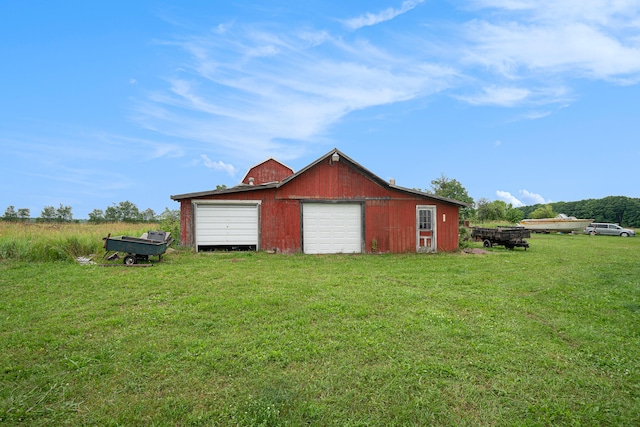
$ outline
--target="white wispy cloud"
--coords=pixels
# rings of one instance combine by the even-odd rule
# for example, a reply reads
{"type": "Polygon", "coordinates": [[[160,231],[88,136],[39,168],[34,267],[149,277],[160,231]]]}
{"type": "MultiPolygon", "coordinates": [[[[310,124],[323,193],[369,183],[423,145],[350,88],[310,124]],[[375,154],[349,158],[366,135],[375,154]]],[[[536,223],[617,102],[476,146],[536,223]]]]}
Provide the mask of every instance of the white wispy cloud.
{"type": "Polygon", "coordinates": [[[514,207],[518,207],[523,206],[525,205],[518,199],[510,193],[505,191],[498,190],[496,193],[498,199],[502,200],[509,204],[510,204],[514,207]]]}
{"type": "MultiPolygon", "coordinates": [[[[634,0],[611,1],[607,0],[569,0],[560,2],[553,0],[467,0],[466,7],[476,18],[454,27],[452,51],[460,56],[459,65],[466,74],[474,74],[473,83],[459,88],[458,98],[473,105],[491,105],[507,107],[550,106],[561,109],[574,98],[571,87],[579,79],[600,80],[621,85],[640,84],[640,4],[634,0]]],[[[552,114],[554,108],[544,108],[546,115],[552,114]]],[[[534,114],[521,118],[540,118],[534,114]]]]}
{"type": "Polygon", "coordinates": [[[356,30],[367,26],[371,26],[388,21],[413,9],[420,4],[424,2],[424,0],[405,0],[399,9],[395,9],[391,7],[377,13],[366,13],[360,16],[344,21],[344,23],[349,29],[356,30]]]}
{"type": "Polygon", "coordinates": [[[525,119],[534,120],[540,119],[548,116],[553,113],[552,112],[548,110],[546,111],[529,111],[525,113],[521,116],[525,118],[525,119]]]}
{"type": "Polygon", "coordinates": [[[38,123],[39,133],[7,133],[0,140],[0,144],[6,145],[9,157],[21,160],[16,165],[26,162],[31,166],[24,170],[12,165],[15,169],[13,173],[26,179],[37,179],[52,183],[60,183],[68,200],[74,199],[76,203],[81,203],[82,196],[106,197],[124,189],[130,189],[136,186],[136,182],[131,179],[131,170],[143,168],[163,158],[174,159],[183,155],[183,148],[176,144],[112,134],[101,131],[88,131],[84,129],[70,128],[66,124],[62,130],[59,125],[38,123]],[[94,167],[105,162],[111,163],[109,168],[94,167]]]}
{"type": "Polygon", "coordinates": [[[492,9],[492,15],[509,13],[511,17],[513,12],[524,12],[520,15],[514,15],[520,18],[530,21],[581,21],[613,28],[629,28],[634,26],[634,18],[636,23],[639,14],[637,0],[567,0],[563,1],[551,0],[468,0],[467,5],[472,9],[492,9]]]}
{"type": "Polygon", "coordinates": [[[184,149],[180,144],[174,143],[169,143],[143,138],[137,138],[114,134],[102,133],[94,133],[92,139],[100,141],[107,146],[127,147],[125,149],[140,161],[146,161],[163,158],[168,158],[172,159],[184,156],[184,149]]]}
{"type": "Polygon", "coordinates": [[[552,201],[545,198],[542,195],[535,193],[530,192],[526,190],[519,190],[519,193],[522,200],[528,204],[542,204],[551,203],[552,201]]]}
{"type": "Polygon", "coordinates": [[[551,22],[530,24],[522,23],[492,23],[484,21],[477,21],[467,24],[467,32],[475,45],[469,52],[465,60],[494,70],[508,78],[528,76],[537,73],[570,73],[574,76],[615,81],[620,78],[627,78],[640,72],[640,47],[635,43],[626,43],[597,27],[581,22],[551,22]]]}
{"type": "Polygon", "coordinates": [[[233,165],[225,163],[221,161],[213,161],[205,154],[201,154],[201,157],[206,167],[212,169],[219,171],[223,171],[232,177],[236,175],[236,169],[233,165]]]}
{"type": "Polygon", "coordinates": [[[529,97],[531,93],[530,89],[513,87],[499,87],[491,86],[483,89],[481,93],[470,95],[457,96],[458,99],[465,101],[473,105],[494,105],[508,107],[521,103],[529,97]]]}
{"type": "MultiPolygon", "coordinates": [[[[572,97],[567,88],[561,85],[553,87],[520,87],[511,85],[501,86],[491,84],[476,90],[469,88],[464,90],[468,90],[472,93],[461,95],[452,95],[456,98],[475,106],[486,105],[504,107],[527,107],[554,106],[557,108],[561,108],[571,101],[572,97]]],[[[533,118],[541,118],[533,114],[526,114],[522,117],[533,118]]],[[[551,114],[548,110],[546,115],[551,114]]]]}
{"type": "Polygon", "coordinates": [[[640,41],[638,37],[638,23],[640,19],[640,5],[634,0],[611,1],[607,0],[592,0],[588,1],[572,0],[559,2],[552,0],[473,0],[469,3],[481,10],[491,9],[491,13],[469,22],[464,25],[470,49],[467,60],[489,67],[509,77],[527,75],[531,73],[569,73],[573,76],[608,80],[637,79],[640,72],[640,41]]]}
{"type": "Polygon", "coordinates": [[[306,145],[320,140],[327,129],[351,112],[371,107],[395,103],[438,92],[447,88],[457,72],[450,67],[392,53],[367,41],[356,40],[349,42],[326,33],[298,32],[275,34],[241,28],[237,25],[223,32],[189,38],[172,44],[188,54],[188,60],[175,75],[167,79],[168,89],[157,91],[138,103],[135,120],[146,128],[179,138],[193,140],[218,147],[241,158],[256,160],[275,155],[284,160],[298,157],[306,145]]]}
{"type": "Polygon", "coordinates": [[[545,199],[542,195],[530,192],[526,190],[519,190],[519,197],[515,196],[509,192],[500,190],[496,191],[496,195],[499,199],[511,204],[514,207],[519,207],[527,205],[544,204],[551,203],[551,200],[545,199]]]}
{"type": "MultiPolygon", "coordinates": [[[[376,37],[374,27],[368,39],[341,28],[318,28],[272,23],[268,25],[229,21],[203,33],[187,35],[165,43],[166,48],[177,49],[186,56],[166,78],[166,87],[152,92],[137,102],[134,120],[147,129],[172,137],[219,149],[226,158],[251,162],[274,156],[286,161],[300,156],[308,146],[323,141],[331,127],[355,111],[401,102],[444,92],[469,105],[517,109],[515,119],[540,119],[569,104],[578,96],[576,80],[600,80],[615,84],[635,84],[640,82],[640,4],[630,0],[607,1],[603,0],[558,2],[550,0],[467,0],[456,4],[475,16],[472,20],[409,25],[404,29],[376,37]]],[[[386,22],[414,9],[417,17],[421,0],[410,0],[377,13],[366,13],[342,22],[351,30],[386,22]]],[[[426,2],[419,12],[429,10],[426,2]]]]}

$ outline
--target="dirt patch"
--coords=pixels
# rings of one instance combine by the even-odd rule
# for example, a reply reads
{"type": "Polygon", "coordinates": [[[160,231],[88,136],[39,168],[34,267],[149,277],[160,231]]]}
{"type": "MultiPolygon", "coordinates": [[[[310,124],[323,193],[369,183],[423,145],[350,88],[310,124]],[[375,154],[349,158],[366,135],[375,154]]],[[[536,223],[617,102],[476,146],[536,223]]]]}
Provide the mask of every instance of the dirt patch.
{"type": "Polygon", "coordinates": [[[465,253],[472,254],[490,254],[491,252],[478,248],[467,248],[463,249],[464,254],[465,253]]]}

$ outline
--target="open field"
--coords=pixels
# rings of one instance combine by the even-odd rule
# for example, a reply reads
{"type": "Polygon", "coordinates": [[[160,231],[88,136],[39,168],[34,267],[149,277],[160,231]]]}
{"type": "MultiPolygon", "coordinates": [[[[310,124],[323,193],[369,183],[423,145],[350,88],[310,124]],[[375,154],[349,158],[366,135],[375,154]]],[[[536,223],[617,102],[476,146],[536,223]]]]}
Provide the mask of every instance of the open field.
{"type": "Polygon", "coordinates": [[[277,426],[281,425],[398,426],[533,426],[544,425],[634,426],[640,424],[640,239],[577,235],[533,235],[529,251],[494,248],[487,254],[316,256],[251,253],[193,253],[179,249],[151,268],[82,266],[71,262],[0,261],[0,423],[7,425],[43,425],[277,426]]]}
{"type": "Polygon", "coordinates": [[[158,225],[154,223],[131,224],[127,223],[79,224],[75,223],[48,223],[14,222],[0,221],[0,261],[7,260],[36,261],[71,261],[80,256],[100,253],[103,243],[102,238],[110,234],[139,236],[150,229],[155,229],[158,225]]]}

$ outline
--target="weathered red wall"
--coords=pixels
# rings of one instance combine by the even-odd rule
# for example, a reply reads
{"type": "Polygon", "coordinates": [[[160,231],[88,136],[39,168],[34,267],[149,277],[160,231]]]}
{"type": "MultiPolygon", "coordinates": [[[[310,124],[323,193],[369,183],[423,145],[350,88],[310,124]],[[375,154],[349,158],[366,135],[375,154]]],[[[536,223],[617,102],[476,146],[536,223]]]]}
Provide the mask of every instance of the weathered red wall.
{"type": "MultiPolygon", "coordinates": [[[[336,162],[331,164],[327,161],[322,161],[279,188],[261,189],[202,197],[202,199],[243,200],[262,200],[261,209],[261,249],[269,250],[273,249],[285,253],[296,253],[302,251],[301,231],[301,200],[322,200],[359,201],[364,202],[365,220],[365,237],[366,251],[371,253],[373,239],[377,240],[377,251],[399,253],[416,251],[416,205],[436,205],[437,249],[441,251],[452,251],[458,249],[458,207],[453,205],[399,190],[388,188],[369,178],[348,162],[336,162]],[[444,213],[447,221],[443,221],[444,213]]],[[[190,198],[181,201],[181,244],[192,244],[192,206],[190,198]]]]}
{"type": "Polygon", "coordinates": [[[181,245],[185,245],[190,246],[193,244],[192,227],[193,212],[192,211],[192,203],[191,199],[182,199],[180,202],[180,241],[181,245]]]}
{"type": "Polygon", "coordinates": [[[408,195],[409,197],[401,198],[395,197],[388,200],[367,200],[365,207],[366,213],[365,235],[367,252],[371,252],[373,239],[377,241],[377,251],[382,252],[402,253],[416,251],[416,207],[419,205],[436,206],[436,213],[435,218],[437,230],[437,239],[436,243],[438,251],[452,251],[458,249],[458,208],[444,203],[408,195]]]}
{"type": "Polygon", "coordinates": [[[249,184],[249,178],[254,178],[254,184],[257,185],[265,183],[279,182],[289,176],[293,175],[293,171],[288,167],[273,159],[269,159],[253,167],[248,171],[242,182],[245,184],[249,184]]]}
{"type": "Polygon", "coordinates": [[[390,196],[388,191],[372,180],[365,176],[351,164],[343,161],[331,164],[327,161],[322,161],[278,189],[279,198],[333,199],[359,199],[390,196]]]}

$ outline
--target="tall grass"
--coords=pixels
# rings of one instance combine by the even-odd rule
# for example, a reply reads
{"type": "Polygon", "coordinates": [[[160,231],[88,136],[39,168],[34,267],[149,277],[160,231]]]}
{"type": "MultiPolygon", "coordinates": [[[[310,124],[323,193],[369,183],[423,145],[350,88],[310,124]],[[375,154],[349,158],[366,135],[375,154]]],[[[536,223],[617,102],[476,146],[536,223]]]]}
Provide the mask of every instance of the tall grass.
{"type": "Polygon", "coordinates": [[[10,222],[0,221],[0,260],[37,261],[62,261],[73,260],[80,256],[86,256],[104,252],[102,239],[110,233],[114,235],[128,235],[137,236],[151,229],[156,229],[157,224],[106,223],[102,224],[50,223],[10,222]]]}

